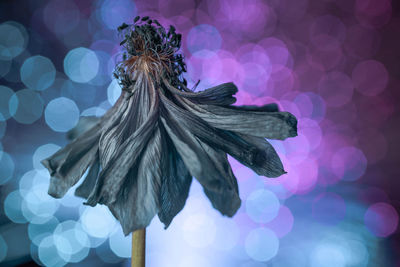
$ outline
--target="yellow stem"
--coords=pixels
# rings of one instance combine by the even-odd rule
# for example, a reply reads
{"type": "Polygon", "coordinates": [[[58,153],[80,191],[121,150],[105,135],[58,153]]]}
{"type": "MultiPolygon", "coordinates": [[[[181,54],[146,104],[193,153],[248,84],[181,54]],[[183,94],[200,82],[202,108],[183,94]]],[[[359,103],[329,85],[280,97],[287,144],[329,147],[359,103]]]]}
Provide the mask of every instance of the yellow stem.
{"type": "Polygon", "coordinates": [[[132,252],[131,263],[131,267],[145,267],[145,242],[146,230],[145,228],[134,231],[132,234],[132,252]]]}

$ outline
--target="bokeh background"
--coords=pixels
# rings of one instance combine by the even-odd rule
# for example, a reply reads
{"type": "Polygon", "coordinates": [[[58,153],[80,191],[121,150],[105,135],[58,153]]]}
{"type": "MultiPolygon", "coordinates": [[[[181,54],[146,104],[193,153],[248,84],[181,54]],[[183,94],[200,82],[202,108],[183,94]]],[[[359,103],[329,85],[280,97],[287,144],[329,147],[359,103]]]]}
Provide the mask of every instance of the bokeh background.
{"type": "Polygon", "coordinates": [[[156,216],[147,230],[147,266],[180,267],[232,266],[244,267],[281,266],[285,267],[318,266],[400,266],[398,232],[400,197],[399,144],[400,52],[400,24],[399,1],[381,0],[152,0],[100,0],[94,1],[62,0],[46,1],[26,0],[4,1],[0,1],[0,266],[65,266],[130,266],[131,236],[124,237],[118,224],[105,206],[87,207],[71,191],[62,199],[54,199],[46,194],[50,176],[39,162],[67,143],[66,132],[76,125],[80,116],[101,116],[117,99],[121,89],[111,74],[119,58],[120,46],[116,28],[124,22],[131,23],[136,15],[148,15],[159,20],[165,26],[174,25],[183,36],[182,49],[188,68],[187,79],[191,87],[200,79],[199,90],[224,82],[233,81],[239,88],[236,105],[260,105],[273,102],[278,103],[281,109],[292,112],[299,120],[299,136],[283,141],[271,141],[279,153],[288,174],[276,179],[262,178],[230,157],[231,164],[239,183],[242,206],[233,218],[224,217],[211,207],[199,184],[194,180],[186,206],[166,231],[156,216]]]}

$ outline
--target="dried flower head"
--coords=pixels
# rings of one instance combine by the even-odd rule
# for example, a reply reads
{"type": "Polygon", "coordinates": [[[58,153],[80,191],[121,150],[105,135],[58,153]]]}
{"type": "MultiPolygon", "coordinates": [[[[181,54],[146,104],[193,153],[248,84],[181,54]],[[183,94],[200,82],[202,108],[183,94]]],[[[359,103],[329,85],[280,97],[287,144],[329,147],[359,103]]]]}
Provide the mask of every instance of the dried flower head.
{"type": "Polygon", "coordinates": [[[101,118],[83,117],[78,126],[69,133],[70,143],[42,162],[52,175],[48,194],[58,198],[64,196],[68,189],[77,183],[88,169],[87,175],[74,193],[86,199],[86,205],[106,204],[120,222],[125,234],[147,226],[156,214],[167,227],[184,206],[193,176],[199,181],[213,206],[224,215],[233,216],[241,205],[238,190],[238,185],[227,158],[227,153],[260,175],[268,177],[277,177],[285,173],[278,155],[266,138],[283,140],[297,135],[297,120],[291,113],[279,111],[276,103],[262,106],[233,106],[237,89],[233,83],[224,83],[197,93],[188,88],[182,74],[186,70],[182,55],[178,53],[181,37],[171,25],[168,32],[155,20],[137,17],[132,25],[123,24],[118,29],[125,39],[121,43],[125,49],[122,60],[116,67],[114,74],[123,89],[117,103],[101,118]]]}

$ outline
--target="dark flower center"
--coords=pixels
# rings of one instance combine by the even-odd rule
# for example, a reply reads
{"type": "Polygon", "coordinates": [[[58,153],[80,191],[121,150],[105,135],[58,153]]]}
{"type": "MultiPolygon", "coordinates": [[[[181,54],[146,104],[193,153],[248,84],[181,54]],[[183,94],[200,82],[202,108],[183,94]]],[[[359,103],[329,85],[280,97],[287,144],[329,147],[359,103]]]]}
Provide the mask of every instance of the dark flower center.
{"type": "Polygon", "coordinates": [[[114,72],[114,76],[118,79],[123,89],[126,90],[135,83],[135,72],[139,70],[147,72],[154,80],[159,81],[163,78],[168,79],[170,83],[180,89],[180,84],[187,84],[186,80],[182,77],[182,73],[186,71],[186,65],[183,60],[183,55],[178,52],[181,45],[181,34],[177,34],[174,27],[171,24],[167,33],[165,29],[157,20],[152,20],[148,17],[144,17],[139,21],[140,17],[138,16],[134,19],[134,23],[130,25],[123,23],[117,30],[122,34],[124,38],[120,44],[124,47],[124,51],[122,55],[122,60],[118,63],[114,72]]]}

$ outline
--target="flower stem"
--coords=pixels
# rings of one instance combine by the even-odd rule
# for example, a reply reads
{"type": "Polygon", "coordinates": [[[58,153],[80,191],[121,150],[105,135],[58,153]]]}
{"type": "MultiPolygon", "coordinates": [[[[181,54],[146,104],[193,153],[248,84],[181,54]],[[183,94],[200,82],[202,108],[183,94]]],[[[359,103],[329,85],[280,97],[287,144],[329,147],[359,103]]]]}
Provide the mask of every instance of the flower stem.
{"type": "Polygon", "coordinates": [[[132,252],[131,263],[131,267],[145,267],[145,242],[146,230],[145,228],[134,231],[132,234],[132,252]]]}

